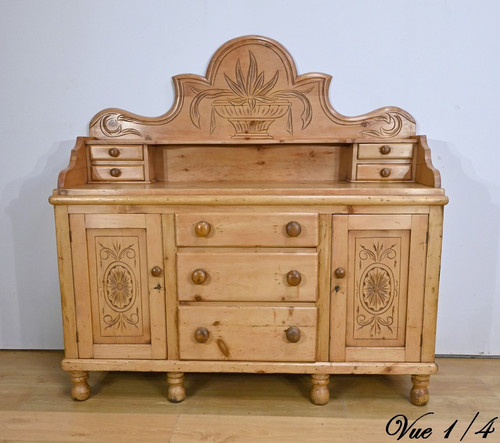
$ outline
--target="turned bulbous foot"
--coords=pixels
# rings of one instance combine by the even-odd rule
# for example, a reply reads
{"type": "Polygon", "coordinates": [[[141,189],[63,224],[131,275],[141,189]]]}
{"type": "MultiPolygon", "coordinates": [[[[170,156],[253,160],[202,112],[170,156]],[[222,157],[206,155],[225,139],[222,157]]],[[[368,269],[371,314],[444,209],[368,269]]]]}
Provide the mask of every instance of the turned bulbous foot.
{"type": "Polygon", "coordinates": [[[328,403],[329,399],[329,391],[328,387],[329,381],[329,374],[312,374],[312,381],[311,400],[313,404],[320,405],[324,405],[328,403]]]}
{"type": "Polygon", "coordinates": [[[177,403],[182,402],[185,398],[184,377],[184,373],[168,373],[167,376],[168,388],[168,392],[167,397],[170,402],[177,403]]]}
{"type": "Polygon", "coordinates": [[[90,395],[90,388],[87,382],[88,376],[88,371],[72,371],[71,374],[73,384],[71,394],[73,399],[79,401],[83,401],[88,399],[90,395]]]}
{"type": "Polygon", "coordinates": [[[413,384],[412,388],[410,392],[410,401],[415,405],[419,406],[423,406],[427,404],[429,399],[429,394],[428,387],[430,380],[430,375],[412,375],[411,379],[413,384]]]}

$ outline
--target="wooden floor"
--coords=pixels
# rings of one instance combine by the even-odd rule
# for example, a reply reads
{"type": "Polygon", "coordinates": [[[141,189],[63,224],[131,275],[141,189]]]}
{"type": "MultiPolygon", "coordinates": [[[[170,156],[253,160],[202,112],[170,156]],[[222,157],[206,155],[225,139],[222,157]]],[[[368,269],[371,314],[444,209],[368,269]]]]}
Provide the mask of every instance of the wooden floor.
{"type": "MultiPolygon", "coordinates": [[[[432,428],[432,434],[424,441],[459,441],[474,416],[480,412],[463,441],[468,442],[500,442],[500,424],[498,418],[490,429],[497,428],[484,439],[474,434],[500,413],[500,359],[470,359],[442,358],[438,360],[440,372],[431,378],[429,405],[418,407],[409,404],[410,376],[332,376],[330,384],[331,400],[327,406],[315,406],[309,402],[310,377],[299,375],[193,374],[186,374],[187,399],[181,404],[172,404],[167,401],[165,375],[157,373],[91,373],[90,382],[93,396],[85,402],[75,402],[70,399],[70,378],[60,367],[62,353],[57,351],[0,351],[0,441],[87,442],[234,442],[395,442],[399,434],[392,436],[386,435],[386,425],[393,416],[404,413],[410,423],[426,412],[433,412],[417,422],[417,427],[432,428]],[[444,431],[458,419],[447,440],[444,431]]],[[[398,428],[394,422],[389,431],[395,432],[398,428]]],[[[409,441],[409,432],[399,441],[409,441]]]]}

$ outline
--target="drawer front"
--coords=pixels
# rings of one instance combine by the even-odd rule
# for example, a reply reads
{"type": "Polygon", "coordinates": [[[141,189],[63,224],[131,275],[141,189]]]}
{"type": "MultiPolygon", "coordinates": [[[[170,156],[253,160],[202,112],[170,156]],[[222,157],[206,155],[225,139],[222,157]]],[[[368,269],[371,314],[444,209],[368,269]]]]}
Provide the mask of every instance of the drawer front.
{"type": "Polygon", "coordinates": [[[90,159],[93,161],[101,161],[120,160],[135,161],[144,159],[143,145],[89,145],[90,153],[90,159]]]}
{"type": "Polygon", "coordinates": [[[143,165],[137,165],[133,166],[129,165],[126,166],[117,164],[118,165],[104,166],[91,166],[91,176],[93,181],[144,181],[145,177],[143,165]]]}
{"type": "Polygon", "coordinates": [[[413,155],[413,143],[397,143],[395,144],[379,143],[377,144],[359,144],[358,149],[358,159],[364,160],[365,159],[373,159],[377,160],[382,159],[411,159],[413,155]]]}
{"type": "Polygon", "coordinates": [[[412,176],[411,171],[411,164],[406,164],[388,163],[384,164],[357,164],[357,180],[383,181],[400,180],[411,180],[412,176]]]}
{"type": "Polygon", "coordinates": [[[315,361],[317,311],[316,307],[255,307],[235,306],[231,307],[209,306],[180,306],[178,319],[179,323],[179,350],[181,359],[206,360],[282,361],[315,361]]]}
{"type": "Polygon", "coordinates": [[[211,249],[205,250],[197,249],[195,250],[181,250],[177,255],[177,271],[178,293],[179,300],[188,301],[284,301],[315,302],[317,297],[318,273],[318,255],[313,249],[310,253],[303,250],[290,251],[248,250],[227,250],[223,251],[211,249]]]}
{"type": "Polygon", "coordinates": [[[279,213],[267,214],[243,213],[195,213],[193,214],[176,214],[176,237],[178,246],[241,246],[252,247],[257,246],[312,247],[318,245],[318,214],[279,213]]]}

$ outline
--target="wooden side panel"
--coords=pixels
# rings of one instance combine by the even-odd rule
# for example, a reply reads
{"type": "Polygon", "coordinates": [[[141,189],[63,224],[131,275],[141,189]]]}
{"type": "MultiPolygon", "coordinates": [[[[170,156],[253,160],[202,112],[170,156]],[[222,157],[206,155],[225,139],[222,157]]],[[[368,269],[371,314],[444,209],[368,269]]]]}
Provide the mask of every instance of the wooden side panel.
{"type": "Polygon", "coordinates": [[[191,248],[180,250],[177,255],[178,283],[179,300],[188,301],[306,301],[315,302],[317,297],[318,275],[318,257],[315,250],[281,250],[275,251],[267,249],[211,249],[191,248]],[[193,273],[197,282],[193,282],[193,273]]]}
{"type": "Polygon", "coordinates": [[[317,307],[281,307],[241,306],[224,307],[220,306],[179,306],[179,343],[181,359],[208,360],[282,361],[316,361],[316,337],[317,307]],[[286,339],[286,330],[294,326],[300,330],[300,339],[295,344],[286,339]],[[205,328],[208,334],[206,342],[200,343],[195,340],[195,332],[200,328],[205,328]]]}

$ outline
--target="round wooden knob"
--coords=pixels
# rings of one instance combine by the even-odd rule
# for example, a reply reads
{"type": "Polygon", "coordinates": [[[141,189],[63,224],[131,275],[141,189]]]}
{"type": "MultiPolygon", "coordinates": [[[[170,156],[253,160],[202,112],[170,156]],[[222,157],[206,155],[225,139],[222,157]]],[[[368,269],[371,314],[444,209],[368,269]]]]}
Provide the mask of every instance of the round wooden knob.
{"type": "Polygon", "coordinates": [[[161,276],[162,272],[162,268],[161,268],[158,266],[154,266],[151,270],[151,272],[152,276],[157,277],[161,276]]]}
{"type": "Polygon", "coordinates": [[[195,269],[197,270],[193,271],[191,276],[193,283],[199,285],[203,284],[206,280],[208,276],[207,272],[205,270],[201,269],[195,269]]]}
{"type": "Polygon", "coordinates": [[[301,233],[301,226],[298,222],[294,221],[290,221],[286,226],[286,232],[288,236],[293,237],[298,237],[301,233]]]}
{"type": "Polygon", "coordinates": [[[121,176],[121,170],[117,168],[113,168],[110,170],[110,174],[111,176],[116,178],[121,176]]]}
{"type": "Polygon", "coordinates": [[[301,282],[301,273],[296,270],[292,270],[287,273],[286,278],[288,285],[292,286],[296,286],[300,284],[301,282]]]}
{"type": "Polygon", "coordinates": [[[383,155],[388,155],[391,151],[391,147],[388,145],[384,145],[380,147],[380,153],[383,155]]]}
{"type": "Polygon", "coordinates": [[[345,268],[337,268],[334,272],[336,278],[341,279],[345,277],[346,273],[344,269],[345,268]]]}
{"type": "Polygon", "coordinates": [[[203,221],[199,221],[195,226],[195,232],[198,237],[206,237],[210,234],[211,230],[211,226],[209,222],[203,221]]]}
{"type": "Polygon", "coordinates": [[[120,153],[120,150],[116,148],[110,148],[108,152],[111,157],[115,157],[113,158],[119,157],[120,153]]]}
{"type": "Polygon", "coordinates": [[[296,343],[300,340],[301,336],[301,333],[299,328],[295,326],[291,326],[285,331],[286,337],[287,340],[291,343],[296,343]]]}
{"type": "Polygon", "coordinates": [[[194,334],[194,338],[196,342],[201,343],[205,343],[208,341],[210,333],[209,332],[207,328],[203,327],[198,327],[195,332],[194,334]]]}
{"type": "Polygon", "coordinates": [[[380,175],[385,178],[389,177],[391,174],[391,169],[389,168],[384,168],[380,171],[380,175]]]}

